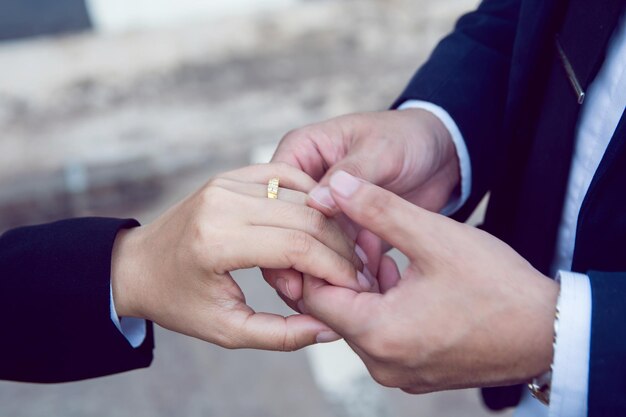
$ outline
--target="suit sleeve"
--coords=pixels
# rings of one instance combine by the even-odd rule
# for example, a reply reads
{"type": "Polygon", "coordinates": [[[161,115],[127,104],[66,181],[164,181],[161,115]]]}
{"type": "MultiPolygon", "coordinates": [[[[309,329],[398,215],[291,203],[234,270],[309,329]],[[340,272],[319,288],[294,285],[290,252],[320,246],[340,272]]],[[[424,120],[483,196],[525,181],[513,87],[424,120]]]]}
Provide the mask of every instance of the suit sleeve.
{"type": "Polygon", "coordinates": [[[467,146],[470,155],[472,176],[471,195],[459,214],[459,218],[469,215],[488,190],[495,157],[494,145],[501,135],[506,101],[512,51],[516,33],[521,0],[484,0],[476,10],[461,17],[452,33],[441,41],[425,64],[418,70],[404,91],[394,104],[393,109],[410,100],[420,100],[434,103],[447,111],[459,127],[467,146]]]}
{"type": "Polygon", "coordinates": [[[589,417],[623,416],[626,412],[626,347],[626,329],[624,325],[626,318],[626,272],[592,272],[588,274],[590,278],[592,298],[591,338],[590,353],[588,396],[588,403],[589,417]]]}
{"type": "Polygon", "coordinates": [[[147,336],[142,345],[134,349],[110,319],[110,287],[111,255],[115,238],[119,230],[138,226],[137,221],[99,218],[86,218],[61,221],[44,225],[20,228],[8,231],[0,237],[0,318],[3,330],[0,346],[0,379],[47,383],[72,381],[112,374],[149,366],[152,359],[153,344],[152,325],[148,324],[147,336]]]}

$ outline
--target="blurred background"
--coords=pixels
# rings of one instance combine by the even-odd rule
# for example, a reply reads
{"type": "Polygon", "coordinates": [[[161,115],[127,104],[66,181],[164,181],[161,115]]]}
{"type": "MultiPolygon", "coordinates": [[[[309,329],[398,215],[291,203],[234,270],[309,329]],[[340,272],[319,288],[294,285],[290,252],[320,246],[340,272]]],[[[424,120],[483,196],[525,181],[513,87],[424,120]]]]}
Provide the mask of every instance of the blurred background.
{"type": "MultiPolygon", "coordinates": [[[[461,13],[476,6],[477,0],[144,0],[3,0],[0,4],[0,230],[67,217],[93,215],[137,218],[146,224],[173,203],[197,188],[215,173],[269,159],[278,141],[288,130],[345,113],[386,109],[420,64],[461,13]]],[[[246,351],[228,351],[157,328],[155,361],[149,369],[89,381],[49,386],[0,382],[0,416],[267,416],[336,417],[485,416],[476,390],[413,396],[377,386],[343,341],[287,354],[246,351]]],[[[236,276],[255,309],[289,313],[255,271],[242,271],[236,276]]]]}

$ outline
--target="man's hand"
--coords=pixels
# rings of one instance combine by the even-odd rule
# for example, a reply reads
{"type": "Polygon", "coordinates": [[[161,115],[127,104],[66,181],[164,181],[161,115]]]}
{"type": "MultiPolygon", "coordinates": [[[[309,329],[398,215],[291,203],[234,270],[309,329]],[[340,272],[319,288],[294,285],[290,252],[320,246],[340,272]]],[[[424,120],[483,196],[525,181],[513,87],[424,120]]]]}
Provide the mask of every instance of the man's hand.
{"type": "Polygon", "coordinates": [[[273,158],[273,162],[285,162],[302,170],[320,183],[310,194],[310,204],[328,215],[339,213],[328,187],[328,182],[333,173],[342,170],[395,193],[417,205],[433,211],[440,211],[447,202],[451,193],[459,182],[459,161],[449,132],[437,117],[424,110],[412,109],[400,111],[388,111],[347,115],[292,131],[283,138],[273,158]]]}
{"type": "Polygon", "coordinates": [[[146,318],[166,328],[230,348],[255,348],[273,350],[294,350],[313,343],[328,341],[339,338],[326,326],[307,314],[287,317],[255,312],[247,305],[242,291],[230,275],[231,271],[258,266],[269,268],[292,268],[359,291],[370,290],[374,285],[358,269],[363,267],[354,253],[354,245],[333,221],[305,205],[306,194],[295,190],[310,188],[315,182],[304,173],[285,164],[274,164],[248,167],[216,177],[197,192],[168,211],[153,223],[146,226],[121,232],[115,242],[112,265],[112,286],[118,315],[146,318]],[[267,181],[274,176],[280,177],[282,185],[290,189],[280,189],[278,201],[266,198],[267,181]]]}
{"type": "MultiPolygon", "coordinates": [[[[449,132],[439,119],[428,111],[416,109],[397,111],[388,111],[347,115],[292,131],[283,138],[273,158],[273,162],[284,162],[304,171],[320,183],[309,194],[308,205],[317,209],[330,217],[339,213],[328,186],[332,173],[342,170],[386,189],[421,207],[438,213],[450,199],[451,194],[460,181],[459,160],[449,132]]],[[[290,290],[288,295],[281,288],[277,288],[291,306],[301,298],[301,276],[293,271],[279,270],[265,270],[264,275],[270,284],[280,278],[283,286],[288,285],[290,290]]],[[[362,242],[359,235],[360,229],[353,224],[339,218],[345,231],[361,246],[376,246],[370,238],[362,242]]],[[[363,252],[367,252],[371,255],[369,269],[376,274],[376,254],[364,248],[356,248],[364,260],[363,252]]]]}
{"type": "Polygon", "coordinates": [[[332,195],[339,208],[353,220],[388,241],[409,257],[410,265],[401,276],[394,261],[387,257],[383,258],[378,275],[382,294],[360,293],[330,285],[318,279],[305,276],[304,301],[307,310],[343,336],[363,360],[374,378],[383,385],[400,388],[413,394],[455,388],[503,385],[525,381],[548,370],[552,359],[553,326],[559,285],[541,274],[505,243],[482,231],[418,207],[387,191],[342,172],[336,172],[330,181],[332,195]]]}

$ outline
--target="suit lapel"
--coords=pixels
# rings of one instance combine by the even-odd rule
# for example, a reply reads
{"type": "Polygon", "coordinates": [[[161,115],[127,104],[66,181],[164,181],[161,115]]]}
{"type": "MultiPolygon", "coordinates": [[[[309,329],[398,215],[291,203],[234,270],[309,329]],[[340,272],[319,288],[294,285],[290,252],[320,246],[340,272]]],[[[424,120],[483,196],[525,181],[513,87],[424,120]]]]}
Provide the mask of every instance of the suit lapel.
{"type": "Polygon", "coordinates": [[[566,18],[561,32],[568,34],[562,40],[562,47],[583,89],[587,88],[596,76],[604,60],[606,53],[606,47],[624,9],[624,0],[595,0],[599,6],[591,7],[588,0],[570,0],[566,18]]]}
{"type": "Polygon", "coordinates": [[[511,177],[519,186],[519,192],[502,205],[508,204],[508,211],[515,214],[509,230],[503,229],[504,234],[509,236],[510,244],[528,259],[535,267],[547,273],[552,260],[559,222],[561,216],[580,106],[572,88],[566,69],[557,51],[555,40],[557,32],[567,55],[575,58],[572,62],[585,88],[597,73],[597,69],[603,64],[608,41],[617,23],[622,7],[621,0],[607,0],[591,4],[585,0],[570,0],[562,9],[560,4],[552,5],[552,12],[560,12],[564,17],[560,23],[552,17],[555,24],[545,24],[546,28],[541,30],[543,38],[541,44],[548,47],[549,72],[542,85],[541,80],[529,79],[526,87],[541,97],[538,101],[533,100],[519,112],[524,115],[534,114],[536,122],[534,127],[522,126],[521,133],[511,146],[508,160],[512,162],[511,177]],[[580,30],[590,35],[581,38],[580,30]]]}
{"type": "MultiPolygon", "coordinates": [[[[626,197],[623,191],[626,180],[626,116],[624,113],[621,119],[589,187],[582,204],[578,219],[576,241],[573,266],[573,270],[585,272],[590,269],[598,269],[607,270],[615,268],[610,259],[603,258],[612,254],[612,250],[622,250],[624,243],[623,239],[626,232],[626,221],[623,210],[626,204],[626,197]]],[[[619,265],[620,269],[626,265],[619,265]]]]}
{"type": "MultiPolygon", "coordinates": [[[[562,6],[563,0],[528,0],[521,3],[518,30],[514,52],[512,57],[508,104],[508,114],[513,117],[519,116],[522,105],[528,101],[529,87],[535,83],[534,78],[538,76],[538,70],[541,66],[539,62],[545,57],[547,46],[545,40],[551,36],[554,31],[554,22],[562,6]]],[[[515,123],[512,119],[506,122],[509,127],[515,123]]]]}

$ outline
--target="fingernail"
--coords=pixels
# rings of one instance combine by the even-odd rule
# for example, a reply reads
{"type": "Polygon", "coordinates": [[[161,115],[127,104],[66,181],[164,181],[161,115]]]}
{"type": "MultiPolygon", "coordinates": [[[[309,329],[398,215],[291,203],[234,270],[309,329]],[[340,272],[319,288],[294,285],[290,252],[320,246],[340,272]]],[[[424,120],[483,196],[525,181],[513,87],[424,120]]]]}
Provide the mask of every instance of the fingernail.
{"type": "Polygon", "coordinates": [[[308,311],[305,306],[303,300],[299,300],[297,304],[298,310],[303,314],[307,314],[308,312],[308,311]]]}
{"type": "Polygon", "coordinates": [[[371,285],[372,288],[375,287],[376,282],[376,278],[373,275],[369,270],[368,268],[364,268],[364,270],[363,272],[365,276],[368,280],[371,285]]]}
{"type": "Polygon", "coordinates": [[[361,272],[357,270],[357,279],[359,284],[363,289],[368,291],[372,288],[372,284],[368,278],[361,272]]]}
{"type": "Polygon", "coordinates": [[[330,181],[330,185],[332,189],[343,197],[348,198],[352,196],[357,190],[360,187],[361,183],[357,178],[351,175],[344,171],[338,171],[331,177],[330,181]]]}
{"type": "Polygon", "coordinates": [[[293,296],[290,290],[289,285],[287,280],[283,278],[278,278],[276,281],[276,285],[282,294],[290,299],[295,301],[293,296]]]}
{"type": "Polygon", "coordinates": [[[364,265],[368,264],[369,259],[365,252],[359,245],[355,245],[355,247],[354,249],[356,254],[362,262],[364,265]]]}
{"type": "Polygon", "coordinates": [[[320,205],[329,209],[333,209],[337,206],[332,196],[329,187],[325,186],[324,187],[316,186],[308,195],[320,205]]]}
{"type": "Polygon", "coordinates": [[[336,341],[341,339],[340,335],[333,331],[321,331],[316,337],[316,342],[319,343],[327,343],[336,341]]]}

